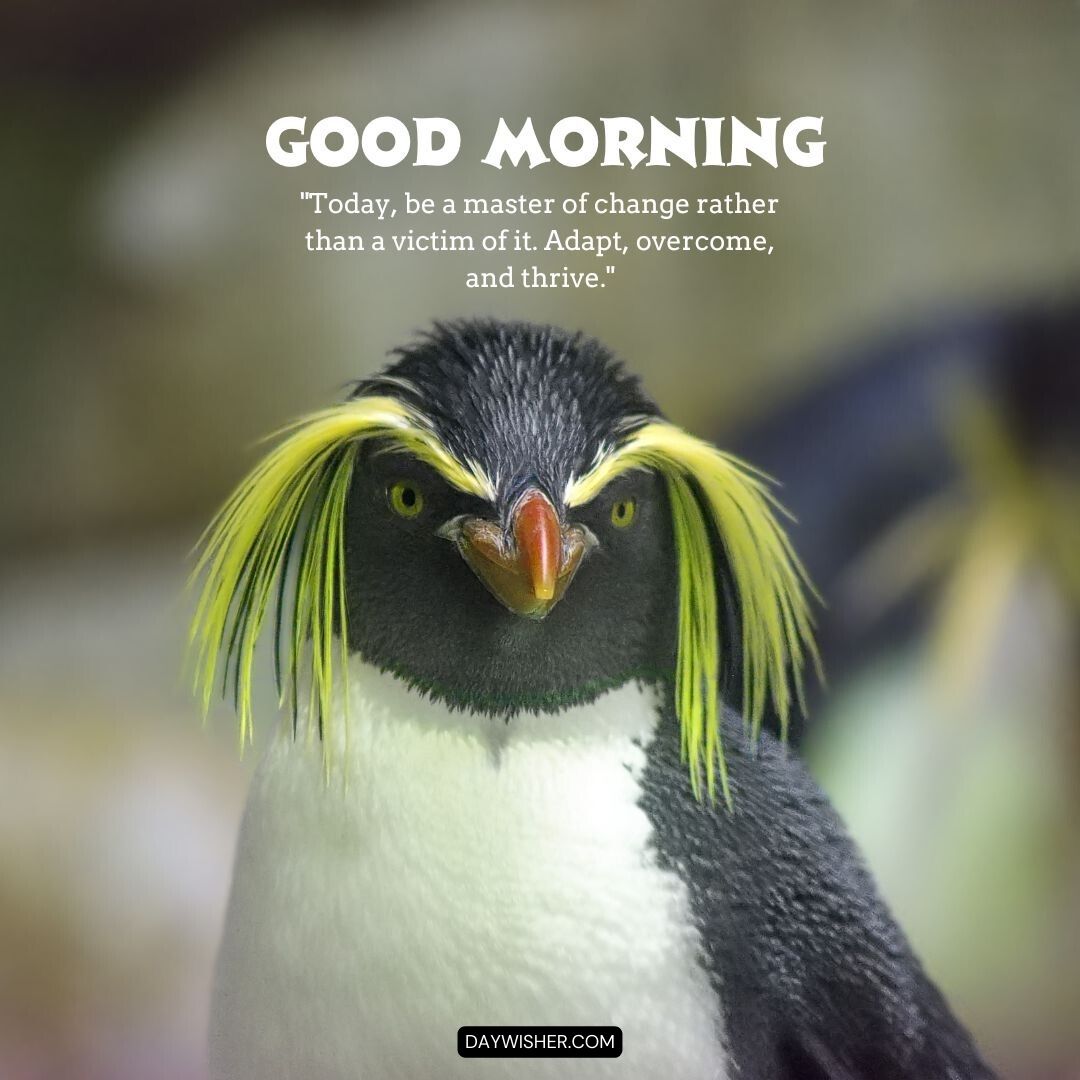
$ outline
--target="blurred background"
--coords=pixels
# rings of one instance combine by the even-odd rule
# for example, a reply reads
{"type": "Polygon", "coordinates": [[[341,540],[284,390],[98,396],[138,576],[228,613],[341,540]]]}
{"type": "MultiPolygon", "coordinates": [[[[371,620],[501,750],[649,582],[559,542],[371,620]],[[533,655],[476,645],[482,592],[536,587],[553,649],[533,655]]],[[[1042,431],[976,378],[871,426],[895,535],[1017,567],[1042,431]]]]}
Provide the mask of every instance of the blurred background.
{"type": "Polygon", "coordinates": [[[1080,278],[1080,11],[1074,3],[679,3],[302,3],[291,0],[98,0],[12,0],[0,9],[0,403],[0,1078],[200,1079],[208,990],[239,816],[254,755],[238,759],[230,714],[222,707],[203,728],[182,677],[188,553],[210,513],[255,458],[255,438],[335,395],[433,317],[483,312],[574,325],[603,338],[636,368],[670,417],[766,465],[800,519],[794,536],[825,596],[820,628],[831,680],[795,740],[843,812],[922,957],[1005,1078],[1080,1077],[1080,278]],[[480,256],[307,256],[300,188],[384,195],[722,194],[737,189],[783,200],[768,225],[774,256],[628,255],[605,291],[468,292],[463,273],[492,266],[480,256]],[[538,130],[564,115],[824,115],[825,163],[820,169],[502,170],[478,165],[499,116],[535,118],[538,130]],[[278,115],[346,115],[358,123],[382,114],[451,116],[465,136],[458,162],[444,169],[279,169],[265,157],[264,130],[278,115]]]}

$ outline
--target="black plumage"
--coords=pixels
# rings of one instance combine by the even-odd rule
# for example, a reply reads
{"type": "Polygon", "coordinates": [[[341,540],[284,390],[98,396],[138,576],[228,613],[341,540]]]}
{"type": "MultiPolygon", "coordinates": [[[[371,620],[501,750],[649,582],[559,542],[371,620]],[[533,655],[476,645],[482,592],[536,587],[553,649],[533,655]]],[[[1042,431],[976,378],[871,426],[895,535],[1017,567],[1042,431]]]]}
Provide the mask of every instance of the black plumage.
{"type": "Polygon", "coordinates": [[[702,935],[709,971],[724,1006],[727,1037],[742,1080],[983,1080],[993,1075],[919,962],[887,908],[837,814],[796,755],[766,731],[752,744],[731,710],[725,717],[725,744],[733,794],[731,810],[700,805],[687,793],[678,751],[677,722],[670,702],[648,755],[641,802],[653,823],[660,860],[685,878],[702,935]]]}
{"type": "Polygon", "coordinates": [[[630,375],[602,343],[581,333],[570,333],[551,326],[491,320],[462,320],[437,324],[410,346],[395,350],[395,360],[384,373],[357,385],[356,394],[387,393],[415,405],[430,420],[449,449],[459,458],[480,461],[495,481],[503,509],[507,506],[525,483],[536,482],[558,506],[571,473],[585,471],[603,445],[613,442],[628,419],[658,415],[657,406],[644,392],[637,377],[630,375]]]}

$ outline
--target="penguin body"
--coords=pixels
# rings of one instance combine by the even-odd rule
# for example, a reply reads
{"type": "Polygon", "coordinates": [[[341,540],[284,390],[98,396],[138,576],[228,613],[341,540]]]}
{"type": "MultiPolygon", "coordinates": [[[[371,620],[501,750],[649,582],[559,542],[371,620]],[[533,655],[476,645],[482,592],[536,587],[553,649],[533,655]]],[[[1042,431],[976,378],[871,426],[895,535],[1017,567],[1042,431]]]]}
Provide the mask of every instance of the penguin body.
{"type": "Polygon", "coordinates": [[[656,691],[633,682],[559,714],[482,719],[421,697],[393,677],[355,660],[350,666],[349,748],[339,767],[346,780],[323,784],[320,748],[282,731],[258,768],[242,829],[213,1006],[212,1075],[231,1080],[275,1080],[287,1077],[608,1077],[676,1075],[690,1080],[727,1080],[720,1003],[708,974],[686,884],[673,869],[660,866],[652,824],[641,806],[646,753],[659,719],[656,691]],[[456,1029],[466,1024],[616,1024],[624,1029],[623,1054],[612,1059],[466,1059],[456,1056],[456,1029]]]}
{"type": "Polygon", "coordinates": [[[767,702],[782,722],[793,698],[787,681],[810,661],[809,621],[798,564],[778,527],[764,481],[736,461],[673,426],[598,342],[547,327],[486,322],[440,325],[342,405],[304,420],[244,482],[211,527],[202,565],[208,577],[196,622],[204,701],[216,684],[219,646],[236,691],[242,735],[249,730],[251,654],[276,588],[283,689],[294,710],[257,772],[244,821],[214,995],[211,1052],[214,1080],[506,1076],[790,1080],[956,1080],[991,1076],[906,944],[827,801],[794,755],[760,728],[767,702]],[[460,1025],[618,1025],[625,1038],[621,1058],[459,1058],[455,1031],[460,1025]],[[290,553],[299,553],[292,604],[283,604],[290,553]]]}

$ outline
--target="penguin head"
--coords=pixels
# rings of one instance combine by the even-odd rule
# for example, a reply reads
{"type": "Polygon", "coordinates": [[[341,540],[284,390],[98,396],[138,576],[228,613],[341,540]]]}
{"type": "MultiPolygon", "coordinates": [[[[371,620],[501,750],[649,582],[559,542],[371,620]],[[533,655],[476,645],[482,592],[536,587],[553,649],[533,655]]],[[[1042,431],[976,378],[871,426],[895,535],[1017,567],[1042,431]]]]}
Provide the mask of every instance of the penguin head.
{"type": "Polygon", "coordinates": [[[670,517],[662,477],[647,471],[626,472],[586,504],[569,506],[566,495],[574,478],[584,474],[627,425],[658,414],[656,407],[600,342],[549,327],[476,321],[440,325],[408,349],[381,375],[358,386],[356,397],[393,396],[425,419],[448,454],[485,479],[480,493],[463,491],[437,469],[390,440],[369,442],[357,457],[345,513],[345,577],[349,646],[374,663],[458,707],[484,712],[555,709],[589,699],[634,677],[655,678],[674,663],[676,588],[670,517]]]}
{"type": "Polygon", "coordinates": [[[437,325],[341,403],[295,422],[228,500],[207,531],[195,575],[204,581],[192,631],[198,690],[207,709],[222,663],[236,694],[242,740],[251,734],[251,667],[255,642],[275,605],[279,686],[297,714],[327,718],[333,689],[351,651],[433,697],[481,715],[557,711],[635,678],[671,684],[694,791],[728,789],[718,734],[721,697],[740,705],[750,727],[758,727],[768,701],[784,723],[806,659],[814,657],[804,576],[777,518],[767,478],[672,424],[602,344],[583,335],[524,323],[462,321],[437,325]]]}

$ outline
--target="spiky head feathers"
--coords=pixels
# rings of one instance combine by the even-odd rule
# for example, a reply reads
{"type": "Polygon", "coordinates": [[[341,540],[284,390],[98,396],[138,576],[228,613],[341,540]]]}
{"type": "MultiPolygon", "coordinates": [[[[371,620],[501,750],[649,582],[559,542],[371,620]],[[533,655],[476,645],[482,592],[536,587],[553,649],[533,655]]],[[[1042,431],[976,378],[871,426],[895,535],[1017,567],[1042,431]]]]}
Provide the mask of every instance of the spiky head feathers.
{"type": "MultiPolygon", "coordinates": [[[[755,731],[770,703],[783,726],[799,691],[806,662],[815,659],[804,574],[778,519],[780,510],[762,474],[669,423],[603,346],[592,340],[526,324],[462,322],[437,327],[380,375],[359,385],[352,399],[294,422],[230,497],[208,527],[193,578],[203,583],[191,632],[197,690],[205,710],[220,679],[234,690],[242,743],[252,735],[251,681],[255,645],[273,606],[279,686],[298,715],[305,681],[306,715],[326,717],[337,668],[344,675],[351,615],[364,620],[364,611],[348,612],[346,511],[357,463],[366,452],[401,451],[435,472],[449,489],[490,507],[493,518],[505,519],[525,488],[542,491],[566,520],[588,513],[618,479],[642,470],[661,477],[667,498],[678,595],[672,678],[685,758],[696,794],[728,792],[720,734],[720,697],[734,667],[739,669],[743,716],[755,731]],[[738,640],[724,641],[721,626],[735,622],[738,640]]],[[[480,617],[513,619],[486,600],[480,617]]],[[[531,647],[543,641],[548,625],[529,628],[531,647]]]]}

